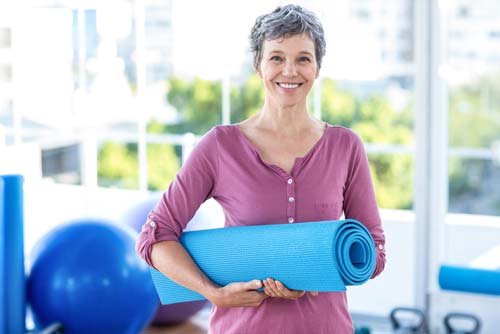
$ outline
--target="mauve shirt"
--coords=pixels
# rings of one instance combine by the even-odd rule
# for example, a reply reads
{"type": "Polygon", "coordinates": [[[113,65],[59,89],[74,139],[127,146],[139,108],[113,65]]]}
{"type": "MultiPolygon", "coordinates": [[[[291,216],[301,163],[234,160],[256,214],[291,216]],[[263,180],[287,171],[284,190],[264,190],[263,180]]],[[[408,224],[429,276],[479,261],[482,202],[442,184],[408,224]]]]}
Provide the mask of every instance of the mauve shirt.
{"type": "MultiPolygon", "coordinates": [[[[203,202],[212,197],[222,206],[225,216],[225,226],[233,226],[338,220],[344,212],[345,217],[358,220],[368,228],[375,242],[376,252],[376,268],[372,278],[376,276],[383,270],[385,263],[385,240],[373,188],[366,154],[361,139],[351,130],[338,126],[327,125],[321,138],[305,156],[297,158],[290,175],[280,167],[265,162],[253,144],[246,138],[237,125],[221,125],[210,130],[196,146],[176,177],[149,216],[141,231],[137,243],[137,252],[151,266],[151,250],[154,243],[166,240],[177,240],[185,227],[203,202]]],[[[213,307],[210,318],[209,333],[214,334],[324,334],[345,334],[354,332],[345,292],[332,292],[313,296],[308,293],[296,300],[267,297],[259,307],[213,307]]]]}

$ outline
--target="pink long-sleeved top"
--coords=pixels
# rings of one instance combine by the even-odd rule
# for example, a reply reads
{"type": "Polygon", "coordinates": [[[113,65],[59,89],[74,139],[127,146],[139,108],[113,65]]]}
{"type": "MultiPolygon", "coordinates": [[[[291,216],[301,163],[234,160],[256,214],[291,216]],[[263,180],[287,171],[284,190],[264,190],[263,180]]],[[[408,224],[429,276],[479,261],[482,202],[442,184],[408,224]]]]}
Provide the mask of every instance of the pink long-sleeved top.
{"type": "MultiPolygon", "coordinates": [[[[376,252],[376,268],[372,278],[378,275],[383,269],[385,264],[384,235],[376,202],[367,159],[361,139],[352,131],[339,126],[327,125],[322,137],[304,157],[297,158],[290,174],[279,167],[263,160],[254,145],[246,138],[237,125],[216,126],[205,135],[195,148],[157,205],[150,213],[137,241],[137,252],[151,266],[151,250],[154,243],[166,240],[177,240],[185,227],[203,202],[212,197],[222,206],[225,214],[225,226],[268,224],[285,224],[339,219],[343,212],[346,218],[353,218],[363,223],[369,230],[375,242],[376,252]]],[[[308,293],[296,300],[268,298],[258,307],[213,307],[210,319],[209,334],[342,334],[353,333],[353,324],[348,310],[346,292],[333,292],[313,296],[308,293]]]]}

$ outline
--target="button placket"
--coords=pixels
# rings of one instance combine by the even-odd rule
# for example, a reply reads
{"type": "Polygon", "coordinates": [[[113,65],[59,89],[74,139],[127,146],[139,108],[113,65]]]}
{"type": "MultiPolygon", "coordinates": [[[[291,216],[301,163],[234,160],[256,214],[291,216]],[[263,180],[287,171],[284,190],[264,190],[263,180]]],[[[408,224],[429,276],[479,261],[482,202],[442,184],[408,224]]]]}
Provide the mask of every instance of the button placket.
{"type": "Polygon", "coordinates": [[[295,204],[296,200],[295,195],[295,184],[294,180],[291,177],[286,180],[287,184],[287,189],[286,194],[287,192],[287,222],[290,223],[294,223],[296,218],[295,215],[295,204]]]}

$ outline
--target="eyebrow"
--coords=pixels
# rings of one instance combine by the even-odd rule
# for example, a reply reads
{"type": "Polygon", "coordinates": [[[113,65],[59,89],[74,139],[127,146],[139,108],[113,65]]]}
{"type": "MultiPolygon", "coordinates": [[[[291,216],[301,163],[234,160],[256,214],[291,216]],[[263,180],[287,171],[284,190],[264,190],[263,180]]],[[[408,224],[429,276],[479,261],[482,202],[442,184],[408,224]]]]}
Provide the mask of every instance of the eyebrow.
{"type": "MultiPolygon", "coordinates": [[[[270,54],[275,53],[283,54],[284,52],[280,50],[273,50],[269,52],[270,54]]],[[[313,54],[307,51],[300,51],[299,54],[304,54],[308,55],[312,57],[313,55],[313,54]]]]}

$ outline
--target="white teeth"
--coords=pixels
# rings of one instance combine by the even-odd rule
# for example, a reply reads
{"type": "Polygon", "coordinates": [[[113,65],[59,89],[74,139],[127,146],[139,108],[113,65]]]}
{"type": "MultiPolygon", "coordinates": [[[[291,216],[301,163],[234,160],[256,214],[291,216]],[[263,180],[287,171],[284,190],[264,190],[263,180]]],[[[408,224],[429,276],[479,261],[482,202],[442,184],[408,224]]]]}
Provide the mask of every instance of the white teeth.
{"type": "Polygon", "coordinates": [[[293,84],[283,83],[279,83],[280,87],[291,89],[292,88],[296,88],[300,85],[298,84],[293,84]]]}

